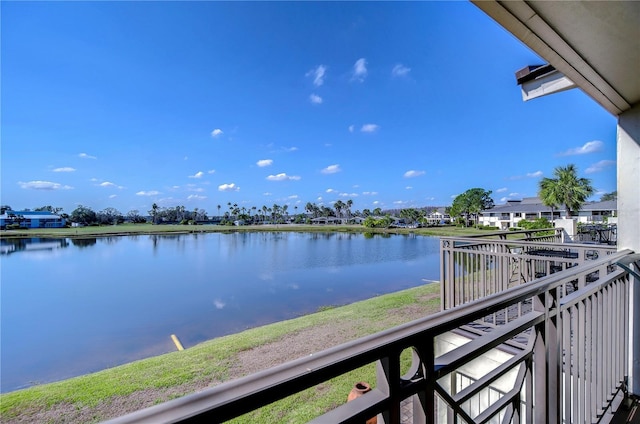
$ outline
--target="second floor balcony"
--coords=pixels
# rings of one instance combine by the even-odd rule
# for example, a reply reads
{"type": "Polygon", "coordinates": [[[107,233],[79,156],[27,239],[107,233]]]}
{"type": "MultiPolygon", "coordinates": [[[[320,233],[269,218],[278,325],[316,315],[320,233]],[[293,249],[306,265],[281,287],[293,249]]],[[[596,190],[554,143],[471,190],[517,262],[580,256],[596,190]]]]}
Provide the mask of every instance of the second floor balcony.
{"type": "Polygon", "coordinates": [[[478,237],[441,239],[442,277],[442,312],[233,381],[116,419],[113,423],[152,422],[225,422],[369,364],[376,363],[377,377],[370,392],[350,402],[342,404],[314,419],[313,423],[364,423],[376,419],[377,423],[506,422],[575,423],[608,422],[625,398],[629,371],[629,340],[630,292],[633,279],[640,268],[640,256],[628,250],[616,251],[613,247],[558,242],[559,233],[500,233],[478,237]],[[410,367],[403,366],[402,356],[411,355],[410,367]]]}

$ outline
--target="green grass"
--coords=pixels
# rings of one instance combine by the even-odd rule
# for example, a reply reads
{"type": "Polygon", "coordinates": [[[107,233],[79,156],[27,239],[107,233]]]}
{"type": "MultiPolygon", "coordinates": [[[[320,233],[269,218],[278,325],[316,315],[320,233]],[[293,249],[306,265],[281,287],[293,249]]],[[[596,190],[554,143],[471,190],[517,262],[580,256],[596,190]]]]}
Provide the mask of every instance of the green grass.
{"type": "MultiPolygon", "coordinates": [[[[407,305],[420,304],[427,311],[439,311],[439,284],[431,284],[382,296],[345,306],[332,308],[320,312],[223,337],[199,344],[183,351],[170,353],[64,381],[42,385],[0,395],[0,422],[18,417],[24,418],[63,404],[72,405],[75,409],[92,408],[110,402],[119,397],[134,396],[138,392],[150,389],[178,388],[196,383],[224,382],[229,379],[229,371],[239,353],[277,340],[286,335],[317,325],[327,325],[345,320],[356,321],[354,338],[381,331],[390,326],[400,324],[390,321],[394,314],[388,312],[407,305]]],[[[343,403],[353,384],[360,380],[375,382],[375,368],[372,364],[280,401],[252,413],[250,422],[304,422],[343,403]]],[[[235,422],[248,422],[245,417],[235,422]]],[[[404,357],[407,362],[409,357],[407,352],[404,357]]],[[[107,418],[96,416],[96,420],[107,418]]]]}
{"type": "Polygon", "coordinates": [[[289,231],[302,232],[344,232],[382,234],[414,234],[438,236],[460,236],[480,234],[484,231],[473,228],[466,228],[450,226],[413,229],[398,228],[388,229],[372,229],[357,225],[282,225],[232,226],[200,225],[194,226],[186,225],[122,224],[105,226],[70,228],[49,228],[14,230],[0,230],[0,238],[51,237],[90,237],[145,234],[178,234],[220,232],[228,233],[233,232],[289,231]]]}

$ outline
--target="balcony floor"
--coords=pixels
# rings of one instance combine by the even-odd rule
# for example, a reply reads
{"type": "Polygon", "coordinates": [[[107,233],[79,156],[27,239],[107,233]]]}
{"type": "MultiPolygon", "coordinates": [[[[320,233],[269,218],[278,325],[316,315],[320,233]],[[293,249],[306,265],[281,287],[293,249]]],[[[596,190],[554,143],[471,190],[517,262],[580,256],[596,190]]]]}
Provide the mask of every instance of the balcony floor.
{"type": "Polygon", "coordinates": [[[640,401],[637,399],[635,399],[630,407],[626,407],[621,405],[615,413],[613,418],[611,422],[613,424],[640,424],[640,401]]]}

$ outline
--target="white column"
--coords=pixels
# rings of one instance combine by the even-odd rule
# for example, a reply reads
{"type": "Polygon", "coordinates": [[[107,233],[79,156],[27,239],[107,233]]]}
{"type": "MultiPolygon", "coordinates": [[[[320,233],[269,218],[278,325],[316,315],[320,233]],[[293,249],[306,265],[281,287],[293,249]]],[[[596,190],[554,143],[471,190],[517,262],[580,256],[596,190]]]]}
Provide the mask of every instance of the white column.
{"type": "MultiPolygon", "coordinates": [[[[637,105],[619,116],[617,132],[617,162],[618,220],[617,243],[618,249],[630,249],[640,254],[640,106],[637,105]]],[[[630,327],[630,338],[629,391],[635,395],[640,395],[640,280],[632,284],[631,294],[630,327]]]]}

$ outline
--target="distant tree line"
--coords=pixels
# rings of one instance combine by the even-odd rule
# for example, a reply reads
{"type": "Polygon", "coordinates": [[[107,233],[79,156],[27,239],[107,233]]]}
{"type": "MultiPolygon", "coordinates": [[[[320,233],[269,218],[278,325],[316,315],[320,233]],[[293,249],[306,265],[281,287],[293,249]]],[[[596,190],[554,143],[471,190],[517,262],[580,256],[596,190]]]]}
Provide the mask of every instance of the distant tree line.
{"type": "MultiPolygon", "coordinates": [[[[136,209],[123,214],[115,208],[109,207],[97,212],[86,206],[80,205],[69,214],[64,213],[61,208],[48,205],[36,208],[33,211],[47,211],[60,216],[70,222],[85,225],[117,225],[126,221],[134,223],[144,223],[149,220],[155,224],[167,223],[190,224],[211,220],[223,225],[233,225],[237,223],[255,224],[311,223],[314,218],[336,218],[344,223],[351,223],[355,217],[364,218],[363,225],[370,227],[387,228],[395,223],[393,217],[399,217],[408,225],[427,225],[427,216],[438,209],[434,207],[391,209],[383,211],[381,208],[357,210],[353,211],[353,200],[337,200],[331,205],[318,204],[310,202],[306,203],[304,211],[299,211],[297,205],[291,210],[288,205],[254,206],[248,207],[229,202],[224,206],[217,204],[217,215],[211,217],[204,209],[196,208],[191,210],[182,205],[171,207],[161,207],[154,203],[145,217],[136,209]]],[[[544,204],[554,209],[564,206],[568,217],[580,208],[594,192],[590,180],[578,177],[575,165],[571,164],[565,167],[557,167],[554,171],[554,178],[542,178],[539,183],[538,196],[544,204]]],[[[495,206],[491,196],[492,192],[481,188],[472,188],[455,197],[450,207],[446,207],[445,211],[460,225],[467,226],[473,223],[477,226],[480,213],[495,206]]],[[[617,192],[603,194],[601,201],[617,200],[617,192]]],[[[8,205],[1,205],[0,214],[9,213],[13,209],[8,205]]]]}

